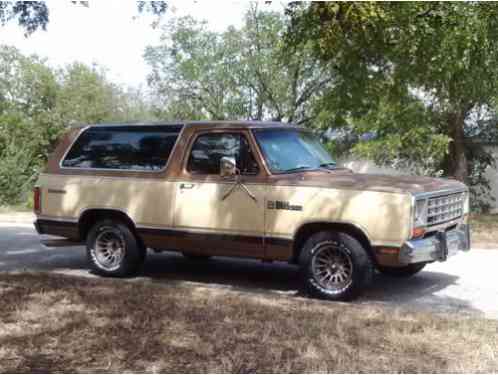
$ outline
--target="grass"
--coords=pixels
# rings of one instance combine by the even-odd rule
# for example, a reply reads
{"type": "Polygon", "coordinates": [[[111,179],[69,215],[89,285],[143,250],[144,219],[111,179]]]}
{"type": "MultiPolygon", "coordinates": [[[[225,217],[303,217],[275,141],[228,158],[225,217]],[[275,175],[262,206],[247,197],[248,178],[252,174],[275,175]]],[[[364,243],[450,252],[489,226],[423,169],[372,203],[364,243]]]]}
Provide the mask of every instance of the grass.
{"type": "Polygon", "coordinates": [[[0,214],[3,214],[19,212],[32,212],[34,203],[33,198],[33,194],[30,193],[27,199],[22,200],[19,202],[15,204],[0,204],[0,214]]]}
{"type": "Polygon", "coordinates": [[[482,214],[480,215],[472,215],[470,219],[471,231],[471,240],[474,245],[481,247],[488,247],[496,249],[498,241],[498,214],[482,214]]]}
{"type": "Polygon", "coordinates": [[[29,212],[33,210],[32,207],[30,207],[24,204],[19,204],[21,205],[7,206],[0,206],[0,214],[4,214],[20,212],[29,212]]]}
{"type": "Polygon", "coordinates": [[[42,273],[0,274],[0,372],[281,372],[498,372],[498,322],[454,315],[445,316],[411,312],[377,306],[342,304],[275,295],[263,295],[197,287],[178,283],[161,284],[143,280],[130,282],[119,280],[81,278],[42,273]]]}

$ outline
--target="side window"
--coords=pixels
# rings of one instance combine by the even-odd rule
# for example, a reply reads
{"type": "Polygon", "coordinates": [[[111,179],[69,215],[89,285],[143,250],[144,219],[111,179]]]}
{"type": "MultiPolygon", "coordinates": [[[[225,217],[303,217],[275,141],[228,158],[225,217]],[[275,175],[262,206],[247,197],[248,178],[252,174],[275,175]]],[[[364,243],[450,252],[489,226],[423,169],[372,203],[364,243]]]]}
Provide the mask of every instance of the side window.
{"type": "Polygon", "coordinates": [[[244,135],[236,133],[213,133],[202,135],[196,138],[192,147],[187,166],[187,170],[194,174],[203,174],[216,175],[220,173],[220,161],[222,157],[234,157],[236,161],[237,167],[243,175],[253,175],[257,174],[259,170],[258,165],[253,155],[247,140],[244,135]]]}
{"type": "Polygon", "coordinates": [[[73,145],[62,163],[62,167],[74,168],[107,169],[149,171],[158,171],[165,167],[182,126],[145,126],[134,126],[92,127],[83,132],[73,145]]]}

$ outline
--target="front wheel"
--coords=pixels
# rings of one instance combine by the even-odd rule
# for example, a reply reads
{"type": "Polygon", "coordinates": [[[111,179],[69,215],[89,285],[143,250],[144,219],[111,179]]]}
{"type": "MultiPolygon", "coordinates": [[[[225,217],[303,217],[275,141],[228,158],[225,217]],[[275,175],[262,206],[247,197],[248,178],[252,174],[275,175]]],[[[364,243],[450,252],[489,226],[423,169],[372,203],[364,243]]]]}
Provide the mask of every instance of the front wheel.
{"type": "Polygon", "coordinates": [[[410,264],[406,266],[400,267],[390,267],[378,266],[378,271],[386,275],[394,277],[403,278],[411,277],[419,272],[425,267],[426,263],[419,263],[417,264],[410,264]]]}
{"type": "Polygon", "coordinates": [[[97,222],[90,230],[87,237],[87,256],[91,267],[94,272],[102,276],[121,277],[129,276],[136,273],[145,260],[145,251],[140,241],[130,229],[127,225],[121,222],[108,219],[97,222]]]}
{"type": "Polygon", "coordinates": [[[315,233],[305,242],[300,255],[300,262],[303,278],[304,286],[308,294],[325,299],[337,301],[351,300],[362,292],[370,284],[373,273],[373,266],[370,257],[359,241],[350,235],[345,233],[328,231],[315,233]]]}

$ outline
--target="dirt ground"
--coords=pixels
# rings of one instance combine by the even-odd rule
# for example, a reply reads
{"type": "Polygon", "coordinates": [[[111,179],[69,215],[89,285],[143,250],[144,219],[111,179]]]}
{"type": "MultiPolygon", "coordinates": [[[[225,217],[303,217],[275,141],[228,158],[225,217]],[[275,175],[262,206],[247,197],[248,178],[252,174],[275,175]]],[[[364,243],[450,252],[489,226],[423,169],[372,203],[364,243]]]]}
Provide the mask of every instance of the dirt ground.
{"type": "Polygon", "coordinates": [[[190,286],[172,281],[169,285],[145,280],[130,281],[86,278],[46,273],[2,273],[0,277],[0,372],[278,372],[498,372],[498,322],[479,318],[414,312],[389,307],[335,303],[276,295],[250,295],[238,292],[190,286]]]}
{"type": "Polygon", "coordinates": [[[471,216],[470,222],[471,228],[471,240],[473,245],[479,248],[485,248],[496,249],[498,242],[498,214],[486,214],[481,215],[475,215],[471,216]]]}

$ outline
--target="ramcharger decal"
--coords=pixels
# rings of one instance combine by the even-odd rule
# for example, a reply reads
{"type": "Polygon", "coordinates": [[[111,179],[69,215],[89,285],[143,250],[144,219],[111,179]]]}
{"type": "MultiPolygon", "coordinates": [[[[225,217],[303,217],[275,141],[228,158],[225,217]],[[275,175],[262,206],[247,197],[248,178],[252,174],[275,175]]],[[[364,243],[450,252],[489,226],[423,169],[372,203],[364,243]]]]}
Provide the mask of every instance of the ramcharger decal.
{"type": "Polygon", "coordinates": [[[289,202],[285,201],[268,201],[267,206],[268,209],[286,210],[295,211],[302,211],[303,207],[299,205],[291,205],[289,202]]]}

